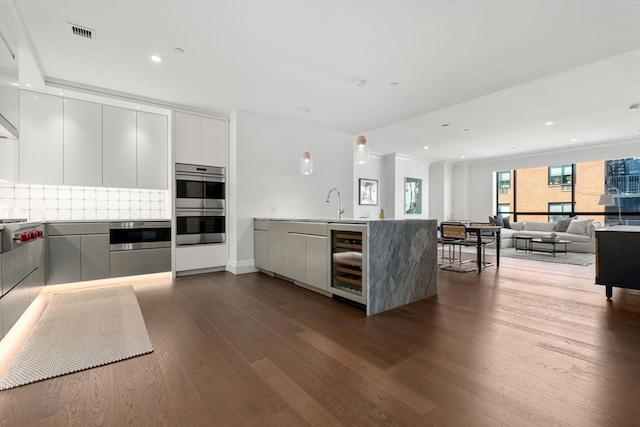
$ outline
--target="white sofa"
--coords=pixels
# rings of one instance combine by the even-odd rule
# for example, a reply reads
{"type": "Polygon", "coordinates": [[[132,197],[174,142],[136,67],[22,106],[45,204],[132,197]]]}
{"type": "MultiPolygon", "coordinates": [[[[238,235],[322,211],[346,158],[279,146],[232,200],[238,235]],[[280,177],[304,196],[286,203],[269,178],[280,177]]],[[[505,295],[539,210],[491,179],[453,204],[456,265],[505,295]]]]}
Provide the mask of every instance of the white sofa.
{"type": "MultiPolygon", "coordinates": [[[[567,250],[573,252],[578,252],[595,253],[595,230],[603,226],[599,223],[595,223],[590,220],[583,220],[573,219],[569,223],[565,231],[559,231],[565,229],[560,223],[550,222],[531,222],[527,221],[510,223],[509,228],[503,227],[501,230],[501,248],[513,247],[515,241],[514,237],[519,236],[529,236],[537,238],[555,233],[559,239],[571,241],[567,246],[567,250]]],[[[519,247],[525,243],[519,242],[519,247]]],[[[535,242],[532,247],[536,247],[535,242]]]]}

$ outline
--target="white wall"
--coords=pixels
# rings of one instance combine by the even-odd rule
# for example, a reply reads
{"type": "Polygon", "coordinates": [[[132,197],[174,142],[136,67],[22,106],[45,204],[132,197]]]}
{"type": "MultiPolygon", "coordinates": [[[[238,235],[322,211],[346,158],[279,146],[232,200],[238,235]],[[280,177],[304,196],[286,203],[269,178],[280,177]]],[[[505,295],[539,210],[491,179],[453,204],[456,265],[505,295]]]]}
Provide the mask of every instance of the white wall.
{"type": "Polygon", "coordinates": [[[398,219],[412,219],[429,218],[429,163],[424,161],[403,156],[398,154],[389,155],[390,164],[393,164],[393,174],[389,176],[393,177],[393,218],[398,219]],[[422,180],[422,214],[405,214],[404,206],[405,188],[405,177],[418,178],[422,180]]]}
{"type": "Polygon", "coordinates": [[[334,187],[340,189],[345,218],[353,217],[353,183],[352,136],[315,128],[310,125],[308,147],[305,141],[306,121],[292,122],[273,117],[235,110],[230,116],[229,219],[228,237],[230,256],[228,269],[235,273],[254,271],[253,260],[253,217],[295,218],[300,217],[337,217],[338,203],[336,195],[332,195],[330,203],[325,202],[329,190],[334,187]],[[300,159],[304,151],[310,151],[314,164],[313,175],[301,175],[299,171],[300,159]]]}
{"type": "Polygon", "coordinates": [[[369,163],[365,164],[354,164],[353,168],[354,172],[353,181],[353,218],[378,218],[381,209],[385,209],[385,214],[387,214],[387,209],[389,205],[389,192],[386,187],[387,174],[384,168],[383,158],[378,155],[371,154],[369,163]],[[378,205],[359,205],[359,180],[361,179],[378,180],[378,205]]]}
{"type": "Polygon", "coordinates": [[[453,213],[452,194],[453,164],[442,161],[429,164],[429,190],[428,194],[429,202],[429,218],[436,219],[440,222],[446,219],[450,219],[453,213]]]}
{"type": "Polygon", "coordinates": [[[554,165],[623,158],[640,157],[640,137],[635,139],[616,142],[609,142],[577,149],[567,149],[525,156],[499,158],[484,161],[456,163],[453,168],[453,213],[457,219],[484,220],[491,214],[495,214],[495,201],[493,195],[493,171],[519,169],[554,165]]]}

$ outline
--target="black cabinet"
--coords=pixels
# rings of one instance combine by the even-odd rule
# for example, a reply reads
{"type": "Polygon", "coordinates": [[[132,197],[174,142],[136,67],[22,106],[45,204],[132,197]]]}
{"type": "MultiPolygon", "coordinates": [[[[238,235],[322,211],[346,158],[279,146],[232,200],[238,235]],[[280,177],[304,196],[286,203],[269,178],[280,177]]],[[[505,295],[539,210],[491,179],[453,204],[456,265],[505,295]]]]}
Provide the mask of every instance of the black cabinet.
{"type": "Polygon", "coordinates": [[[640,227],[628,227],[614,227],[596,231],[596,273],[595,284],[606,286],[606,298],[612,298],[612,287],[617,287],[640,290],[640,264],[637,259],[640,252],[640,227]]]}

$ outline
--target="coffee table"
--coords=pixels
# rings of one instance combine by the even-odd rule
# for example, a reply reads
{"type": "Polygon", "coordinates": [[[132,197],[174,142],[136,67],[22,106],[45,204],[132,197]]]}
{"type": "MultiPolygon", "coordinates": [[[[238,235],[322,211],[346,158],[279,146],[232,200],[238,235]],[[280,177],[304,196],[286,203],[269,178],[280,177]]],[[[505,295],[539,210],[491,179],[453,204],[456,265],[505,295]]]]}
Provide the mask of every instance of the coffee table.
{"type": "Polygon", "coordinates": [[[514,245],[516,253],[520,248],[526,252],[530,252],[531,244],[531,242],[533,238],[532,236],[515,236],[514,238],[515,240],[514,245]],[[523,240],[524,242],[524,247],[520,247],[518,246],[518,242],[520,241],[523,240]]]}
{"type": "Polygon", "coordinates": [[[572,241],[565,240],[549,241],[545,241],[539,238],[535,239],[535,238],[530,240],[530,244],[529,248],[530,252],[534,251],[538,252],[542,252],[551,253],[555,257],[556,253],[562,253],[567,254],[567,245],[572,241]],[[548,248],[534,248],[533,243],[539,244],[552,245],[548,248]],[[557,245],[563,245],[563,249],[558,249],[557,245]]]}

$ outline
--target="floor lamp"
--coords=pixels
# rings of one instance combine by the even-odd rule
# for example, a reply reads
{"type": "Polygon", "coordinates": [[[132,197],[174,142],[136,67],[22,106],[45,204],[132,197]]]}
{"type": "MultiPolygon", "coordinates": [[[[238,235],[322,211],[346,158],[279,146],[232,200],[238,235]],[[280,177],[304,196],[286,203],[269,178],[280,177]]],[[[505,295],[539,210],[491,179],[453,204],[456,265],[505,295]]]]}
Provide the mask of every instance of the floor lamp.
{"type": "MultiPolygon", "coordinates": [[[[600,196],[598,204],[600,205],[609,206],[615,205],[614,196],[608,192],[600,196]]],[[[610,186],[607,191],[611,190],[615,190],[618,196],[618,205],[619,221],[619,225],[622,225],[621,212],[621,208],[620,191],[617,187],[610,186]]]]}

